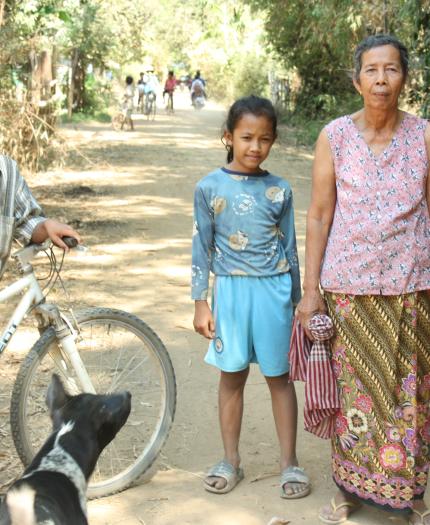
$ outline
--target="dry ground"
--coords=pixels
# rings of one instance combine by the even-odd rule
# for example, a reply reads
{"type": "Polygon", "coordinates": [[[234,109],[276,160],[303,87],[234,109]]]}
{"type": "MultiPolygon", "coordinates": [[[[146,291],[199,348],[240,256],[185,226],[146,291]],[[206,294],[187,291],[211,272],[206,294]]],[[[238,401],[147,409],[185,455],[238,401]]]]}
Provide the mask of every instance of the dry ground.
{"type": "MultiPolygon", "coordinates": [[[[217,420],[217,372],[202,362],[207,343],[192,331],[193,305],[189,298],[189,285],[193,187],[196,181],[224,161],[224,151],[219,139],[224,109],[210,104],[199,113],[190,108],[185,94],[178,96],[179,108],[173,116],[159,115],[153,123],[137,119],[135,132],[115,132],[107,125],[97,123],[65,127],[61,133],[86,156],[72,154],[63,169],[28,177],[30,184],[48,214],[69,222],[80,230],[90,251],[85,255],[72,254],[67,258],[65,276],[75,303],[117,307],[128,310],[143,318],[161,337],[169,350],[177,376],[178,394],[177,412],[172,432],[158,462],[159,470],[150,482],[136,486],[122,493],[89,504],[90,522],[94,525],[266,525],[273,516],[283,517],[295,525],[316,525],[317,511],[333,494],[329,465],[329,444],[303,432],[300,418],[298,448],[299,458],[312,479],[313,493],[303,500],[287,501],[279,497],[277,460],[278,452],[268,390],[259,372],[253,369],[247,388],[241,451],[246,478],[234,491],[222,497],[203,491],[201,480],[205,470],[220,458],[222,453],[217,420]]],[[[4,487],[22,470],[10,440],[8,416],[9,397],[18,361],[37,336],[29,323],[18,333],[1,359],[0,376],[0,486],[4,487]]],[[[296,219],[301,261],[303,257],[305,211],[309,200],[312,152],[292,146],[284,130],[265,167],[291,181],[295,197],[296,219]]],[[[403,522],[364,508],[347,523],[372,525],[403,522]]],[[[298,385],[300,408],[303,400],[302,386],[298,385]]]]}

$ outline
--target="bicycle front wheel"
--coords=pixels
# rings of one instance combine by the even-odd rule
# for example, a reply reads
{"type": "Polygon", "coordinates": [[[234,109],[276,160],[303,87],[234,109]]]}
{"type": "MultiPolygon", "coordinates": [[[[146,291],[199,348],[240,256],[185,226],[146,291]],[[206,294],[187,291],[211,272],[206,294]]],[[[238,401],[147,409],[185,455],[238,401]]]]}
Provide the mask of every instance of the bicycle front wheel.
{"type": "MultiPolygon", "coordinates": [[[[88,487],[88,497],[99,497],[121,491],[147,472],[157,457],[168,435],[173,421],[176,405],[176,382],[171,360],[163,343],[150,327],[137,317],[119,310],[100,308],[91,308],[76,314],[81,333],[76,344],[82,360],[97,392],[104,394],[127,389],[132,395],[132,407],[130,415],[125,425],[113,441],[102,453],[88,487]]],[[[70,364],[65,372],[60,364],[61,358],[67,362],[58,345],[54,330],[50,328],[41,336],[22,363],[13,388],[10,413],[12,433],[17,451],[23,463],[27,466],[47,437],[51,424],[45,401],[46,392],[53,372],[59,373],[68,385],[80,385],[70,364]]]]}

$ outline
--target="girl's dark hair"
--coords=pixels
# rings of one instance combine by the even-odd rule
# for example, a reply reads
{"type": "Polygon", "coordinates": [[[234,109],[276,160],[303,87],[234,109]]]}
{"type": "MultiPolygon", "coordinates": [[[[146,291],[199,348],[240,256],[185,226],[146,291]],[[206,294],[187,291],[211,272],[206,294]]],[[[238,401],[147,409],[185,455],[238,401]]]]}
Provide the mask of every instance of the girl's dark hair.
{"type": "Polygon", "coordinates": [[[126,76],[126,83],[127,85],[131,85],[133,82],[133,77],[131,76],[126,76]]]}
{"type": "Polygon", "coordinates": [[[409,66],[409,62],[408,51],[405,45],[392,35],[384,34],[378,34],[369,36],[360,42],[357,46],[354,53],[354,80],[358,81],[362,65],[362,57],[363,53],[373,48],[387,45],[395,47],[399,52],[404,81],[407,78],[409,66]]]}
{"type": "MultiPolygon", "coordinates": [[[[253,95],[252,95],[236,100],[230,108],[227,117],[224,128],[226,131],[232,134],[241,118],[246,114],[251,114],[258,117],[263,116],[267,118],[272,124],[273,133],[276,138],[277,132],[277,117],[275,109],[270,100],[253,95]]],[[[233,147],[229,145],[225,145],[227,152],[227,164],[233,161],[233,147]]]]}

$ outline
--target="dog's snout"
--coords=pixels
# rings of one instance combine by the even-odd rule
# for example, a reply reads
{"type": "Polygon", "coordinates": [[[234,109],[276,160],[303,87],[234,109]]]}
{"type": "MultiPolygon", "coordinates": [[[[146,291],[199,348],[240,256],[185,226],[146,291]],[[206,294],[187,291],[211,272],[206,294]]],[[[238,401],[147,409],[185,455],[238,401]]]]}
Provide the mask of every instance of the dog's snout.
{"type": "Polygon", "coordinates": [[[126,398],[124,399],[131,400],[131,396],[132,397],[130,392],[129,391],[125,391],[121,394],[126,398]]]}

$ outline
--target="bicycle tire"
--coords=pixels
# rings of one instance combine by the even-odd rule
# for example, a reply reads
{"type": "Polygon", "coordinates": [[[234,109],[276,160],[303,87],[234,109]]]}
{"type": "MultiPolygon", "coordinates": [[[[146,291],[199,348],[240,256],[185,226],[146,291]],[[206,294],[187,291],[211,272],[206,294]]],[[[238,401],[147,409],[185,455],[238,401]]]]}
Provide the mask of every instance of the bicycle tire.
{"type": "Polygon", "coordinates": [[[149,100],[147,103],[145,114],[147,118],[147,120],[150,120],[152,113],[153,108],[153,104],[154,104],[152,100],[149,100]]]}
{"type": "MultiPolygon", "coordinates": [[[[90,308],[75,314],[84,338],[76,343],[82,359],[97,391],[101,393],[123,389],[129,390],[132,395],[132,410],[126,424],[113,441],[102,453],[88,487],[88,498],[96,498],[120,492],[147,473],[157,457],[168,436],[174,417],[176,406],[176,383],[174,371],[169,355],[162,341],[148,325],[134,315],[119,310],[104,308],[90,308]],[[115,375],[124,376],[124,370],[127,371],[120,388],[111,387],[118,379],[115,375]],[[141,354],[143,359],[135,366],[134,362],[141,354]],[[125,452],[126,456],[124,464],[121,454],[125,452]],[[102,337],[96,340],[100,328],[102,337]],[[103,387],[109,381],[111,388],[103,387]],[[128,369],[133,363],[134,369],[128,369]],[[98,343],[95,347],[92,340],[98,343]]],[[[46,391],[53,371],[59,371],[49,352],[58,349],[54,328],[48,328],[34,345],[22,363],[13,387],[10,409],[10,420],[15,448],[26,467],[45,440],[51,424],[45,403],[46,391]]],[[[75,381],[70,373],[70,381],[75,381]]]]}
{"type": "Polygon", "coordinates": [[[151,120],[153,121],[155,120],[156,110],[156,100],[154,100],[152,104],[151,113],[151,120]]]}

